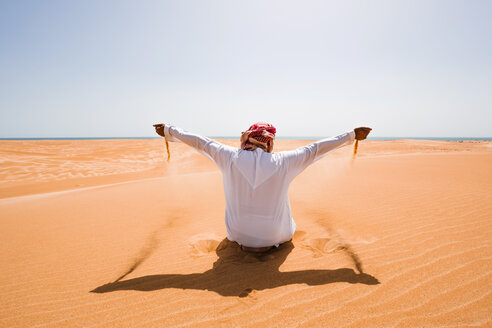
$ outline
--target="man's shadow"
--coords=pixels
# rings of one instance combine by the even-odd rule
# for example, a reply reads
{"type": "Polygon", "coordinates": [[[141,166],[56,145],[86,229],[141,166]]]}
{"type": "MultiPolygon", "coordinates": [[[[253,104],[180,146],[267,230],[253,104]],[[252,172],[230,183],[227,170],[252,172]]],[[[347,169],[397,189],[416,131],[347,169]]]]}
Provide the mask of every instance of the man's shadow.
{"type": "Polygon", "coordinates": [[[363,273],[356,273],[353,269],[343,268],[332,270],[305,270],[286,272],[280,272],[279,268],[294,247],[293,242],[287,242],[276,248],[261,254],[249,253],[242,251],[237,243],[224,239],[217,247],[216,252],[219,257],[211,269],[202,273],[182,274],[169,274],[151,275],[125,280],[120,280],[100,286],[91,291],[95,293],[104,293],[121,290],[151,291],[168,288],[206,290],[213,291],[223,296],[245,297],[254,290],[263,290],[291,284],[306,284],[312,286],[339,282],[356,283],[371,285],[379,284],[378,280],[373,276],[363,273]]]}

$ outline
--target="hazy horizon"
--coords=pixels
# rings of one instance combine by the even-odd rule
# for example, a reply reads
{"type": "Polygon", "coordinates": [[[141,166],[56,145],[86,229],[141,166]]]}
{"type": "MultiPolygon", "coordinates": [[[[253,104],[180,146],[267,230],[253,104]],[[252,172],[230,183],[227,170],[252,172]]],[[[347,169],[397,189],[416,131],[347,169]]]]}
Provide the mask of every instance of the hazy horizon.
{"type": "Polygon", "coordinates": [[[279,136],[332,136],[360,126],[373,127],[372,137],[491,138],[492,104],[492,1],[321,1],[172,1],[23,1],[0,1],[0,112],[0,138],[153,137],[152,123],[164,122],[207,136],[237,136],[257,120],[275,124],[279,136]]]}
{"type": "MultiPolygon", "coordinates": [[[[135,140],[162,139],[158,136],[135,136],[131,137],[119,136],[112,137],[106,136],[101,136],[99,137],[4,137],[6,138],[0,137],[0,140],[13,140],[11,141],[20,140],[18,141],[27,140],[127,140],[125,139],[135,140]]],[[[367,140],[383,141],[390,140],[402,140],[406,139],[415,140],[430,140],[453,141],[467,140],[486,141],[492,141],[492,137],[423,137],[401,136],[379,137],[368,136],[367,140]]],[[[328,136],[277,136],[276,140],[318,140],[330,137],[328,136]]],[[[214,139],[240,140],[239,136],[205,136],[214,139]]]]}

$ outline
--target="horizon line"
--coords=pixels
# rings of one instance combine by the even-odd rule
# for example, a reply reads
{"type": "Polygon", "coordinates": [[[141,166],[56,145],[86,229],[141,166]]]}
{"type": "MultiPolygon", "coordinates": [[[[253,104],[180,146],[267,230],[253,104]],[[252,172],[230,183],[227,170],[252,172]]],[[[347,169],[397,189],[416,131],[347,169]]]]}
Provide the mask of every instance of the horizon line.
{"type": "MultiPolygon", "coordinates": [[[[19,141],[26,140],[97,140],[140,139],[144,140],[155,139],[160,139],[163,137],[148,137],[144,136],[134,137],[129,136],[125,137],[118,136],[120,137],[0,137],[0,140],[12,141],[19,140],[19,141]]],[[[447,140],[451,141],[456,140],[456,141],[463,140],[483,140],[488,141],[492,140],[492,137],[432,137],[428,136],[424,137],[395,136],[383,136],[381,137],[368,137],[367,140],[400,140],[404,139],[419,140],[447,140]]],[[[330,138],[325,136],[281,136],[275,138],[282,140],[318,140],[326,138],[330,138]]],[[[216,139],[240,139],[236,136],[209,136],[209,138],[216,139]]]]}

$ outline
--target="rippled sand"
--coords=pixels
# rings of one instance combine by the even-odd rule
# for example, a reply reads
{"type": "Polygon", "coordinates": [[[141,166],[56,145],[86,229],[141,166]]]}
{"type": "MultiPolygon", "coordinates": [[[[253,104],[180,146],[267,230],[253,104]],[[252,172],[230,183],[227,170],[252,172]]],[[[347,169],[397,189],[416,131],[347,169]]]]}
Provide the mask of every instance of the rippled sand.
{"type": "MultiPolygon", "coordinates": [[[[93,140],[89,141],[0,141],[0,327],[273,327],[492,327],[492,146],[491,142],[399,141],[365,141],[359,144],[359,156],[351,162],[351,146],[335,151],[309,168],[293,182],[290,191],[293,212],[298,228],[295,238],[275,251],[260,256],[244,253],[225,239],[224,200],[220,173],[208,159],[182,144],[171,143],[171,162],[166,163],[163,140],[93,140]]],[[[309,142],[277,140],[276,150],[292,149],[309,142]]],[[[235,139],[222,142],[237,146],[235,139]]]]}

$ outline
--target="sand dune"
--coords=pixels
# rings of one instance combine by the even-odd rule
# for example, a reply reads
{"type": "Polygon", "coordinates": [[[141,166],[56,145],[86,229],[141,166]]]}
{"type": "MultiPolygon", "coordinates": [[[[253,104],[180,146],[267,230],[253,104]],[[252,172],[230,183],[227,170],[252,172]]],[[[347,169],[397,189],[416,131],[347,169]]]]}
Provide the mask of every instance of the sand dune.
{"type": "MultiPolygon", "coordinates": [[[[208,159],[181,144],[171,144],[172,158],[169,164],[165,160],[162,140],[94,140],[86,141],[0,141],[0,327],[388,327],[492,327],[492,174],[492,142],[396,141],[366,141],[359,144],[359,156],[351,163],[351,148],[339,149],[310,167],[293,182],[290,191],[293,213],[298,229],[294,240],[263,256],[244,253],[235,244],[225,240],[224,199],[220,173],[208,159]]],[[[276,150],[292,149],[309,142],[277,140],[276,150]]],[[[237,145],[237,141],[225,140],[229,145],[237,145]]]]}

